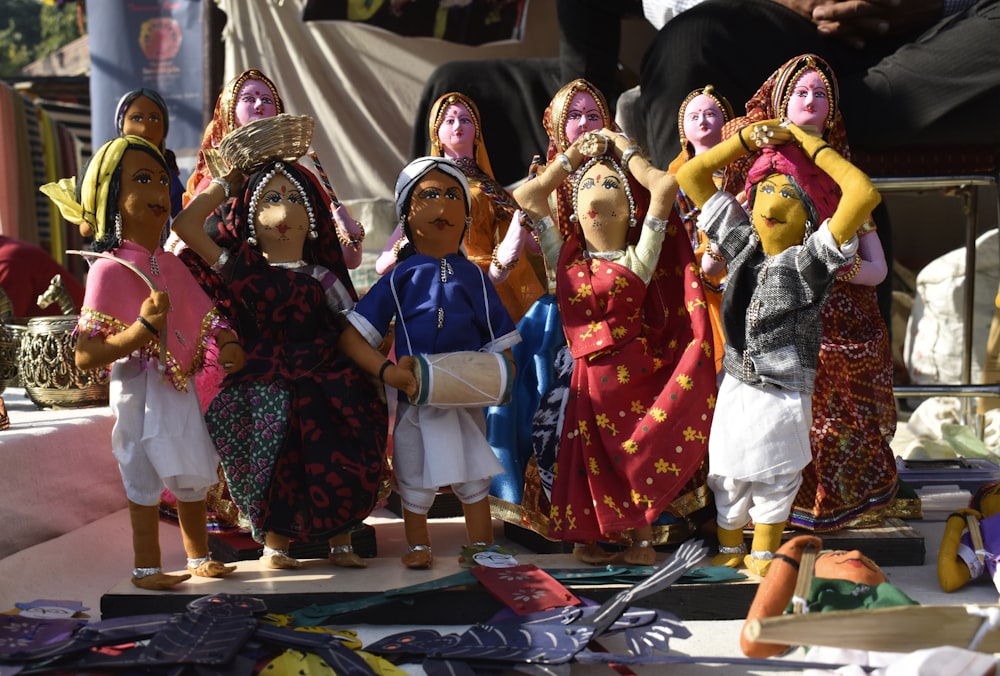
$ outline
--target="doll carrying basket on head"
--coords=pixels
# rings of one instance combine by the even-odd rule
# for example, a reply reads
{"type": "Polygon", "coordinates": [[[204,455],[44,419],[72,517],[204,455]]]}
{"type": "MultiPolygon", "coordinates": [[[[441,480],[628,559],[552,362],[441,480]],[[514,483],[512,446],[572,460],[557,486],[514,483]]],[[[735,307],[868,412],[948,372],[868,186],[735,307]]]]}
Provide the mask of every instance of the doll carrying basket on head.
{"type": "Polygon", "coordinates": [[[314,122],[313,117],[302,115],[280,114],[272,117],[251,121],[226,135],[219,144],[219,153],[228,166],[235,168],[246,174],[252,173],[272,160],[296,161],[307,152],[311,144],[314,122]]]}

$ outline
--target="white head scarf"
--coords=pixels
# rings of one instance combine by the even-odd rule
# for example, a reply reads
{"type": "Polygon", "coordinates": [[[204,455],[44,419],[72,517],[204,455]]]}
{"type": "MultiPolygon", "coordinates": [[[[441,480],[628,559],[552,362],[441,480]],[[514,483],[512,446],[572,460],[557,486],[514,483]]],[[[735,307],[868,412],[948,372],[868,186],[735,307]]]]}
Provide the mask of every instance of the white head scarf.
{"type": "Polygon", "coordinates": [[[397,219],[403,220],[402,210],[417,183],[430,171],[437,169],[457,180],[464,191],[467,213],[471,208],[471,195],[468,180],[461,168],[452,160],[442,157],[425,156],[415,159],[405,166],[401,171],[395,185],[395,200],[397,219]]]}

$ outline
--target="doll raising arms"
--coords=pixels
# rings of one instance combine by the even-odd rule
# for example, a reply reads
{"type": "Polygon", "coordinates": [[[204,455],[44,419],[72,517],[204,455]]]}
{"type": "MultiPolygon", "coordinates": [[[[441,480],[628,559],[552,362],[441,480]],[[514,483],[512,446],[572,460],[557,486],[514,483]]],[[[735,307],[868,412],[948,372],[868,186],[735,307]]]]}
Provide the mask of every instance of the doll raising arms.
{"type": "Polygon", "coordinates": [[[301,166],[283,159],[262,159],[245,181],[237,170],[214,182],[191,202],[174,223],[174,230],[190,247],[182,256],[199,255],[203,283],[232,314],[247,349],[247,367],[239,374],[228,376],[205,412],[209,430],[220,451],[229,490],[257,541],[264,543],[263,564],[272,569],[297,568],[301,563],[289,554],[290,541],[327,541],[330,561],[338,567],[365,567],[365,562],[352,550],[351,534],[373,510],[382,476],[387,427],[386,408],[375,386],[337,346],[341,328],[340,313],[352,307],[357,298],[343,259],[335,224],[325,206],[326,197],[301,166]],[[215,240],[202,227],[207,217],[218,227],[215,240]],[[276,432],[268,435],[247,432],[262,427],[276,432]]]}
{"type": "Polygon", "coordinates": [[[825,142],[794,125],[770,119],[740,130],[729,139],[684,164],[677,174],[681,186],[702,211],[697,226],[706,232],[727,259],[729,278],[723,315],[727,341],[723,377],[709,444],[711,471],[709,483],[716,498],[720,550],[714,564],[736,567],[742,562],[760,575],[766,574],[802,478],[801,471],[810,460],[811,397],[822,329],[820,313],[839,269],[853,256],[857,246],[853,236],[881,198],[869,179],[825,142]],[[749,172],[746,191],[752,208],[749,216],[734,197],[716,188],[713,172],[754,149],[766,147],[749,172]],[[809,191],[817,182],[817,166],[837,182],[843,194],[832,216],[820,225],[809,191]],[[751,518],[755,525],[751,552],[745,556],[742,529],[751,518]]]}

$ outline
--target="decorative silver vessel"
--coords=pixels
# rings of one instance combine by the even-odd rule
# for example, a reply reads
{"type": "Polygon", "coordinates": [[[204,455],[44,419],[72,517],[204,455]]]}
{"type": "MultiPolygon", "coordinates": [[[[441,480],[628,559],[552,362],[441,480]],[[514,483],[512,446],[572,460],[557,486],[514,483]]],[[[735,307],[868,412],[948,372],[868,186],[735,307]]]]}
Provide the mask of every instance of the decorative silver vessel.
{"type": "Polygon", "coordinates": [[[40,408],[75,408],[101,406],[107,405],[109,400],[109,373],[107,369],[99,369],[84,371],[75,366],[76,337],[74,333],[77,322],[77,315],[29,318],[18,352],[18,371],[21,383],[31,400],[40,408]]]}
{"type": "Polygon", "coordinates": [[[18,359],[19,348],[23,335],[26,330],[26,318],[12,319],[6,323],[0,319],[0,394],[8,387],[21,387],[18,371],[18,359]]]}

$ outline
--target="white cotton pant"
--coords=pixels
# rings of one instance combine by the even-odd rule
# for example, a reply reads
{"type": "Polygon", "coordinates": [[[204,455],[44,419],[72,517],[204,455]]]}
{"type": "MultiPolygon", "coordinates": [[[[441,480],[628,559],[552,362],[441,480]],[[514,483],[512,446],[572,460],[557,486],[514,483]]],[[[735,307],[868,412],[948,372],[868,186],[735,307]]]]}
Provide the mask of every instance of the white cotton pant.
{"type": "Polygon", "coordinates": [[[416,406],[400,401],[393,433],[393,469],[402,506],[409,511],[425,515],[432,506],[438,488],[449,485],[462,504],[472,504],[488,496],[492,477],[504,471],[485,438],[485,417],[482,408],[443,408],[427,405],[416,406]]]}
{"type": "Polygon", "coordinates": [[[157,506],[163,487],[167,487],[181,502],[192,502],[204,499],[209,487],[218,482],[219,457],[206,427],[197,395],[191,381],[186,392],[179,391],[163,380],[153,361],[146,367],[135,358],[112,364],[110,384],[110,407],[116,418],[112,431],[112,448],[119,466],[127,498],[138,505],[157,506]]]}
{"type": "Polygon", "coordinates": [[[802,472],[798,470],[793,472],[779,474],[765,480],[751,481],[709,474],[707,482],[714,495],[717,511],[717,523],[719,527],[729,530],[742,529],[751,519],[756,524],[768,524],[783,523],[788,519],[797,493],[802,481],[802,472]]]}

